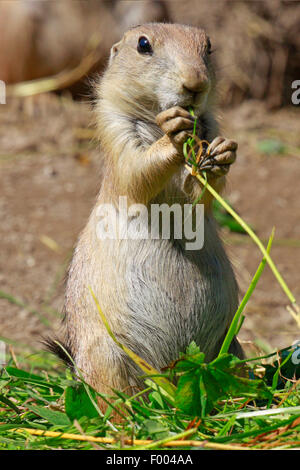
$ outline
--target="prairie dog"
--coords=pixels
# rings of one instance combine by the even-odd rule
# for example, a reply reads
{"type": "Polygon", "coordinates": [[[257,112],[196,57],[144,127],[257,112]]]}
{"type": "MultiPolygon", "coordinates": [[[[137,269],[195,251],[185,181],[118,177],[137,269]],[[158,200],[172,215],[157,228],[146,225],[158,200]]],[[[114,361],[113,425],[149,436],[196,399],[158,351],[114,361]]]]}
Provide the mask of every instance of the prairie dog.
{"type": "MultiPolygon", "coordinates": [[[[88,288],[92,288],[109,323],[118,340],[158,369],[166,366],[194,340],[206,355],[207,362],[216,356],[238,304],[238,289],[234,274],[219,238],[210,207],[211,201],[206,192],[203,201],[205,205],[204,246],[200,251],[185,250],[184,239],[101,239],[97,236],[98,212],[103,203],[118,207],[119,196],[126,196],[129,206],[137,203],[150,207],[153,203],[180,204],[191,203],[201,193],[202,187],[185,169],[182,146],[194,127],[194,118],[187,109],[192,106],[199,122],[197,130],[199,137],[210,141],[211,167],[207,172],[210,183],[220,191],[224,185],[225,176],[236,157],[237,143],[218,136],[218,129],[214,114],[214,95],[215,81],[210,56],[210,42],[205,32],[197,28],[176,24],[149,23],[130,29],[119,42],[112,47],[108,66],[97,87],[96,117],[104,159],[104,177],[97,201],[86,226],[80,236],[69,270],[65,298],[64,343],[87,382],[100,392],[110,393],[111,387],[131,393],[141,386],[139,378],[142,373],[112,340],[107,333],[88,288]]],[[[242,356],[240,345],[235,341],[232,346],[232,353],[242,356]]],[[[130,226],[134,216],[126,220],[130,226]]],[[[117,212],[119,219],[124,216],[117,212]]]]}

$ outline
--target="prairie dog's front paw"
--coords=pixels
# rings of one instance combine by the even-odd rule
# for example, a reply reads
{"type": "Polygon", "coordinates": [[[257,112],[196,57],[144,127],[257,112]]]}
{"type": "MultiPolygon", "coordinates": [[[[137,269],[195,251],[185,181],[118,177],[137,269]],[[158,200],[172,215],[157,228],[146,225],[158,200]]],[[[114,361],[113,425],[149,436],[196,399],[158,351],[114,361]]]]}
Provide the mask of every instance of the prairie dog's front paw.
{"type": "Polygon", "coordinates": [[[238,144],[232,140],[227,139],[222,137],[216,137],[209,146],[207,150],[207,157],[201,166],[201,170],[206,170],[213,177],[218,177],[223,176],[227,174],[230,168],[231,164],[235,162],[236,158],[236,152],[238,144]]]}
{"type": "Polygon", "coordinates": [[[192,134],[194,125],[195,118],[186,110],[178,106],[175,106],[164,111],[158,114],[156,118],[156,123],[169,138],[172,143],[176,149],[179,155],[183,156],[183,145],[187,138],[192,134]]]}

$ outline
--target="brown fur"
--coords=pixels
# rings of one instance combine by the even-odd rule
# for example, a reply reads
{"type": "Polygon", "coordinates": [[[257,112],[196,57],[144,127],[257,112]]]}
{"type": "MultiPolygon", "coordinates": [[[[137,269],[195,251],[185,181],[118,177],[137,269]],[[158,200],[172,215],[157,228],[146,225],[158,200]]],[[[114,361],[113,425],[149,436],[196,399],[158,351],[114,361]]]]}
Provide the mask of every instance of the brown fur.
{"type": "MultiPolygon", "coordinates": [[[[182,152],[182,144],[193,126],[193,119],[186,109],[192,104],[199,119],[199,137],[212,141],[211,150],[216,153],[212,169],[207,173],[211,184],[219,190],[224,186],[225,175],[235,158],[236,144],[225,139],[217,139],[218,129],[214,116],[214,74],[208,51],[208,38],[203,30],[187,26],[167,24],[147,24],[129,30],[120,42],[113,46],[109,65],[97,88],[98,95],[96,114],[100,140],[105,159],[104,177],[97,201],[86,226],[79,239],[69,271],[65,302],[64,340],[87,381],[100,392],[109,392],[111,388],[133,390],[142,385],[138,377],[142,373],[110,338],[107,333],[88,288],[92,288],[112,329],[119,340],[155,367],[162,368],[178,357],[180,351],[184,351],[193,339],[210,360],[215,357],[238,304],[236,280],[218,235],[210,208],[211,197],[205,195],[205,244],[200,252],[184,250],[184,240],[99,240],[96,235],[97,209],[104,203],[118,204],[118,196],[128,196],[128,204],[143,203],[149,207],[154,202],[171,204],[192,202],[201,192],[201,185],[185,170],[182,152]],[[142,54],[137,51],[137,42],[141,36],[146,36],[152,45],[153,54],[142,54]]],[[[243,355],[236,342],[232,350],[243,355]]]]}

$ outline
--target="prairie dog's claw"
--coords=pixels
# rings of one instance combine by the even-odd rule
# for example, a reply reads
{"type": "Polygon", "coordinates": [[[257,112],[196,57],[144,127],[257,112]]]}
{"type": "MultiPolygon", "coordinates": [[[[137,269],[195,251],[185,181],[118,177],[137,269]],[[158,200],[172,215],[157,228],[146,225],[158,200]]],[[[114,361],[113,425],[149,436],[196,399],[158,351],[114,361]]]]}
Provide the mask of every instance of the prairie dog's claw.
{"type": "Polygon", "coordinates": [[[237,143],[232,140],[227,139],[219,136],[214,139],[209,146],[207,150],[207,157],[204,161],[201,170],[205,170],[214,177],[218,177],[223,176],[228,173],[231,164],[235,162],[236,158],[237,143]]]}
{"type": "Polygon", "coordinates": [[[158,114],[156,118],[156,123],[169,138],[172,143],[175,147],[180,155],[184,154],[183,153],[183,145],[191,133],[192,135],[195,119],[188,111],[178,106],[175,106],[164,111],[158,114]]]}

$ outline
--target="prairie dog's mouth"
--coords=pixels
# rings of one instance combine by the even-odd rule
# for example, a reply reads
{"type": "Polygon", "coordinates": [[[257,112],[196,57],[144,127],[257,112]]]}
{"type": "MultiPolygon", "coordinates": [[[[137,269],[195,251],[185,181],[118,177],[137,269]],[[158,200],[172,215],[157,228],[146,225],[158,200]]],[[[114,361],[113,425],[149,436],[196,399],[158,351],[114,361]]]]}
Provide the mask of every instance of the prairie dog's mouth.
{"type": "Polygon", "coordinates": [[[195,93],[191,96],[187,97],[180,97],[179,101],[177,105],[189,111],[190,111],[191,107],[198,118],[206,111],[207,97],[207,93],[195,93]]]}
{"type": "Polygon", "coordinates": [[[177,98],[179,99],[175,99],[166,103],[161,104],[159,107],[158,113],[164,111],[173,107],[178,106],[188,111],[192,108],[195,114],[198,118],[206,111],[205,107],[206,103],[206,101],[196,102],[192,100],[188,99],[184,99],[181,97],[177,98]]]}

